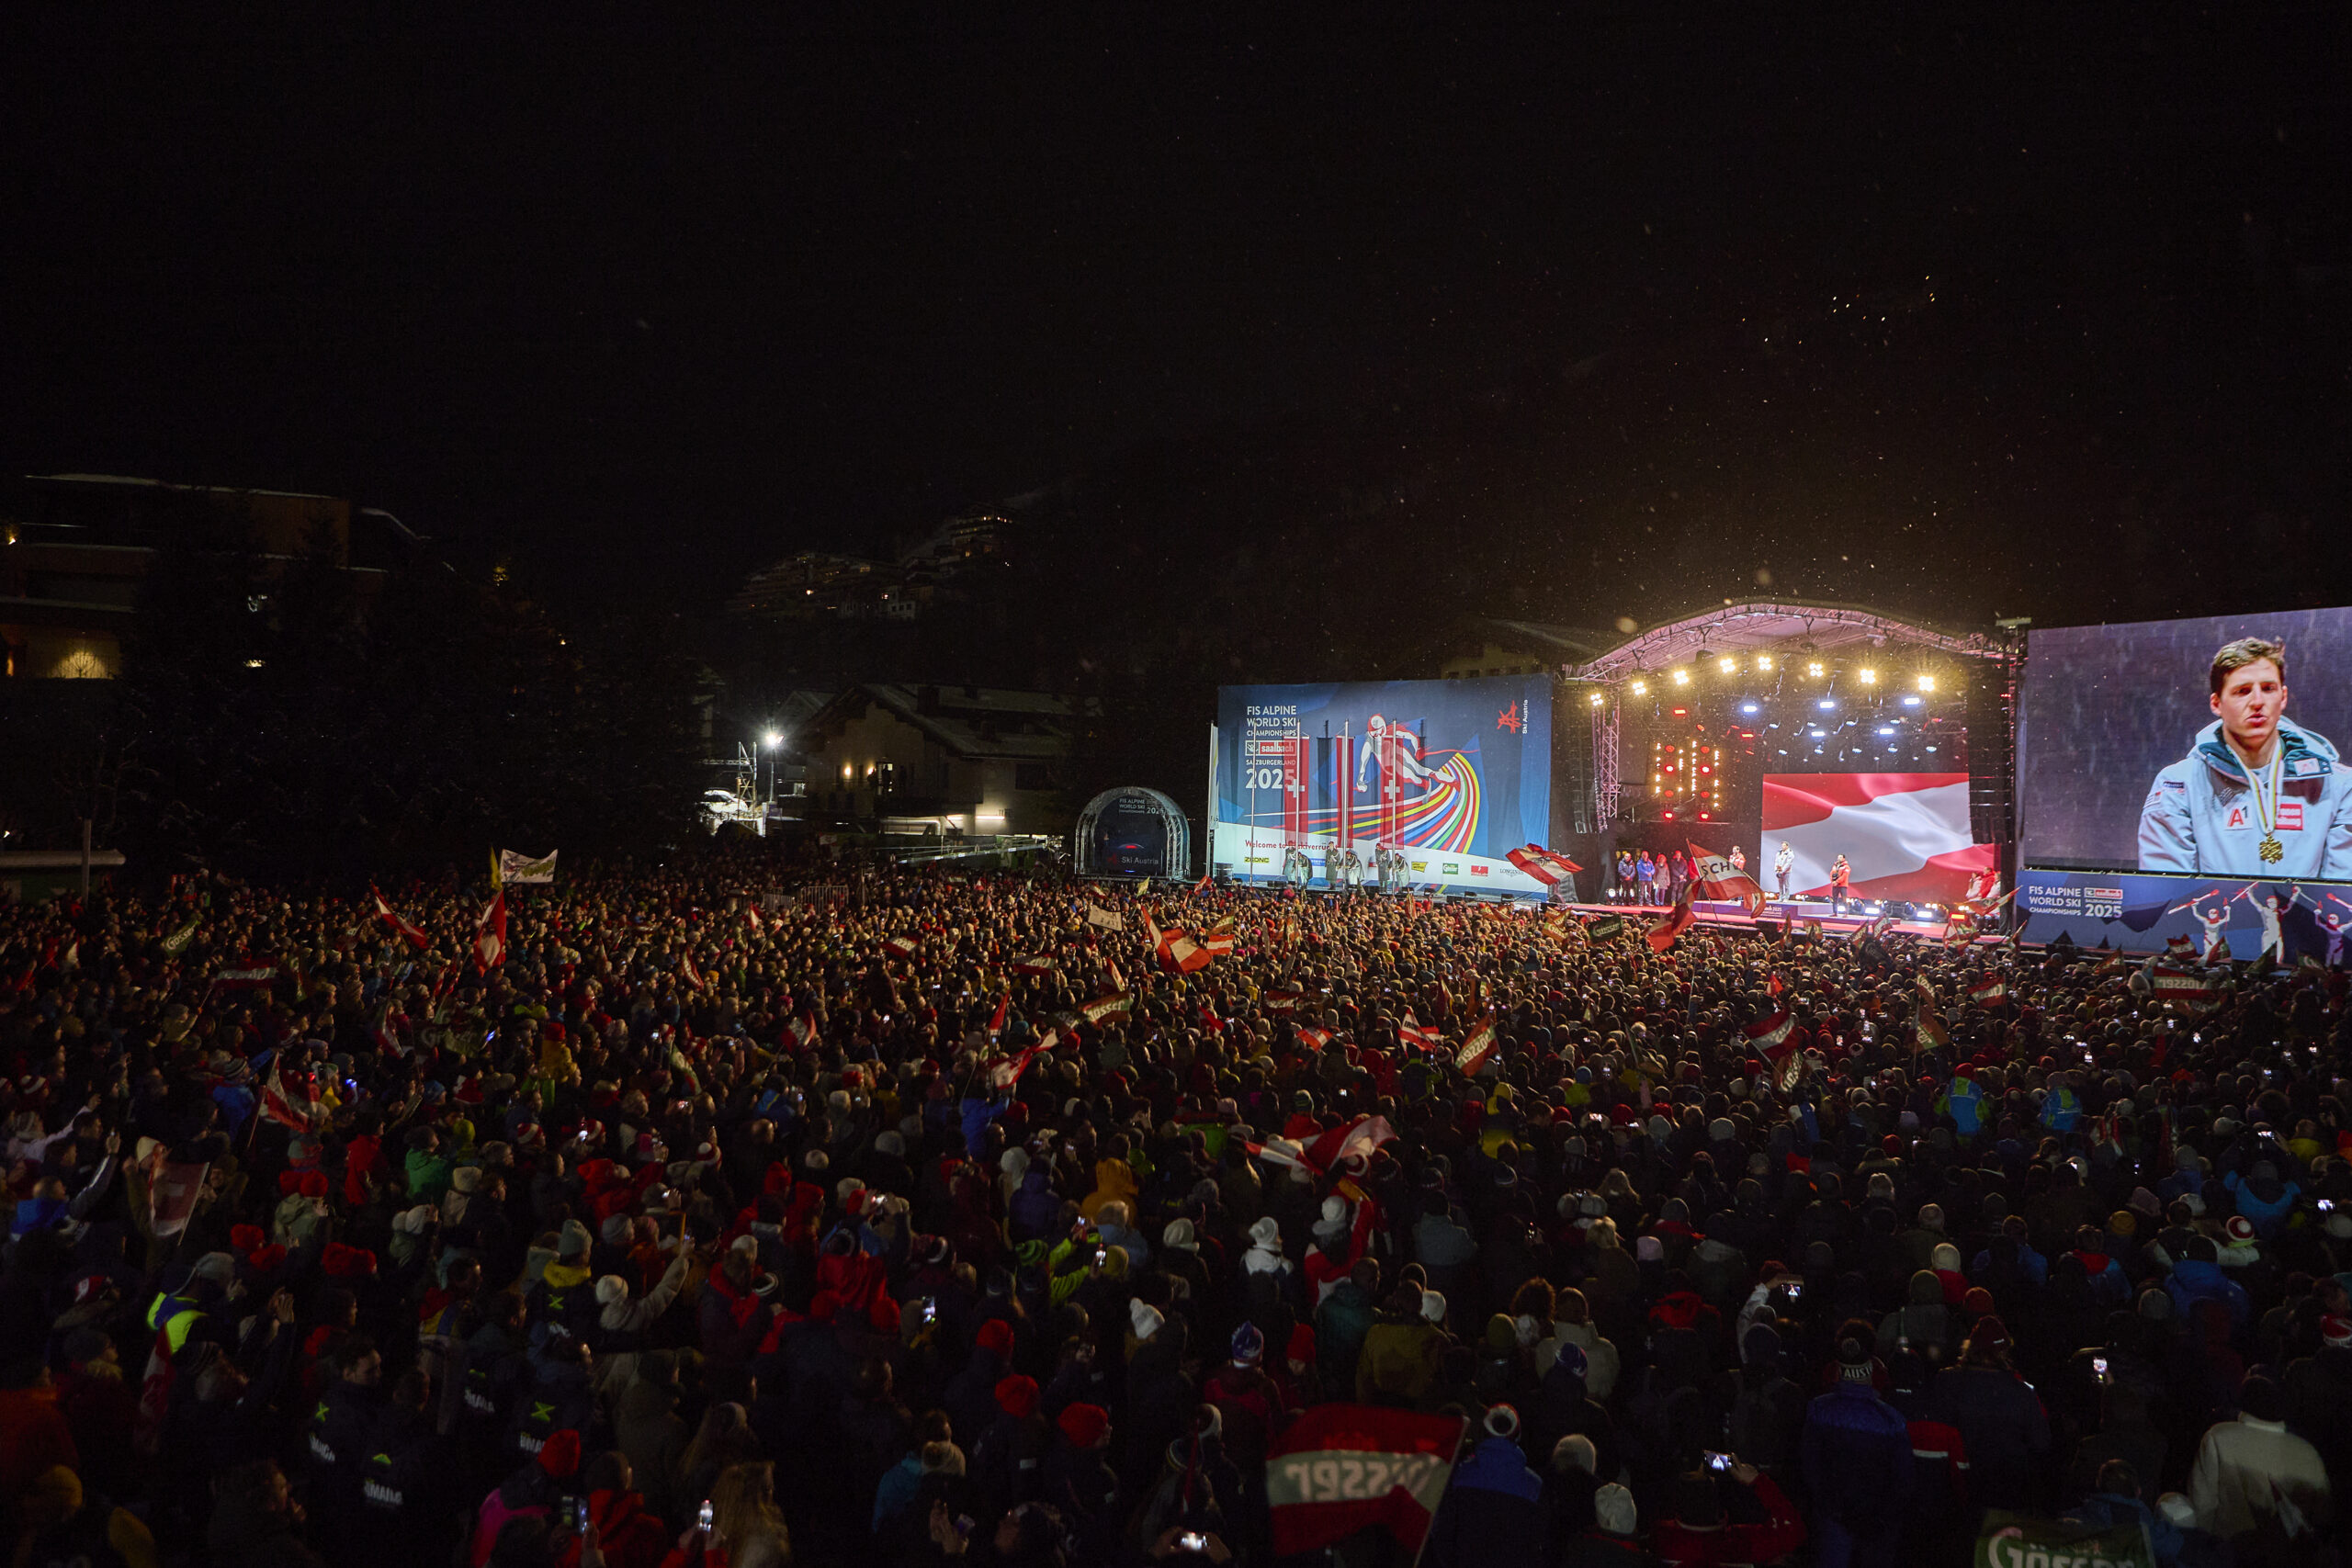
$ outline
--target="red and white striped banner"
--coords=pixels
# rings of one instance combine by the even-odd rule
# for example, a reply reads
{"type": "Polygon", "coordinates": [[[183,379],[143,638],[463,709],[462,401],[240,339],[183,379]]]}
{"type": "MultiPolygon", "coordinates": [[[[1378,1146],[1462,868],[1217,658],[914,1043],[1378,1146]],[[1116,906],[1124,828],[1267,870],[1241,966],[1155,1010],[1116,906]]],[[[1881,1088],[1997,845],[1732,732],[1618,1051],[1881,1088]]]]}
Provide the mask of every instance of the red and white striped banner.
{"type": "Polygon", "coordinates": [[[1284,1556],[1319,1551],[1370,1527],[1393,1537],[1407,1562],[1418,1557],[1447,1486],[1464,1429],[1465,1418],[1342,1404],[1326,1404],[1308,1408],[1269,1447],[1266,1477],[1274,1551],[1284,1556]]]}
{"type": "Polygon", "coordinates": [[[1794,853],[1789,886],[1792,894],[1828,895],[1831,864],[1841,852],[1849,859],[1852,897],[1955,904],[1965,899],[1980,874],[1996,866],[1995,847],[1973,843],[1966,773],[1870,773],[1765,774],[1759,865],[1770,866],[1784,840],[1794,853]]]}

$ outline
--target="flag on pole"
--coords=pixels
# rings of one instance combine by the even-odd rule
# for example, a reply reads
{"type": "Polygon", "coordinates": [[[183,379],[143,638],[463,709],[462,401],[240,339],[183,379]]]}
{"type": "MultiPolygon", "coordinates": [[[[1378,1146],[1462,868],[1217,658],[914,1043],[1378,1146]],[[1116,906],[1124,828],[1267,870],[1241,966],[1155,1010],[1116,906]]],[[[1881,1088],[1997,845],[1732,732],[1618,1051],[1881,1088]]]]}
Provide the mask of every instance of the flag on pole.
{"type": "Polygon", "coordinates": [[[502,887],[479,916],[474,944],[477,965],[485,972],[503,964],[506,952],[506,913],[502,887]]]}
{"type": "Polygon", "coordinates": [[[1803,1068],[1802,1057],[1796,1047],[1793,1014],[1781,1008],[1770,1016],[1745,1027],[1749,1046],[1771,1066],[1775,1086],[1783,1092],[1794,1087],[1803,1068]]]}
{"type": "Polygon", "coordinates": [[[992,1065],[989,1070],[992,1087],[999,1092],[1009,1090],[1037,1059],[1053,1049],[1057,1041],[1057,1032],[1049,1030],[1036,1043],[992,1065]]]}
{"type": "Polygon", "coordinates": [[[2006,1000],[2007,991],[2005,980],[2000,975],[1992,975],[1968,987],[1969,998],[1979,1007],[1989,1007],[2006,1000]]]}
{"type": "Polygon", "coordinates": [[[1523,874],[1548,887],[1566,882],[1582,868],[1566,857],[1531,842],[1522,848],[1507,851],[1505,859],[1523,874]]]}
{"type": "Polygon", "coordinates": [[[813,1045],[818,1036],[818,1032],[812,1016],[801,1012],[791,1017],[786,1022],[786,1032],[794,1046],[804,1050],[813,1045]]]}
{"type": "Polygon", "coordinates": [[[199,922],[198,917],[193,916],[179,930],[164,937],[159,946],[165,955],[175,957],[187,948],[196,932],[199,922]]]}
{"type": "Polygon", "coordinates": [[[1690,888],[1687,885],[1683,893],[1673,907],[1667,919],[1647,932],[1647,941],[1654,952],[1664,953],[1679,935],[1697,922],[1691,905],[1690,888]]]}
{"type": "Polygon", "coordinates": [[[398,914],[379,891],[371,886],[370,892],[378,918],[393,928],[395,931],[413,948],[422,951],[429,942],[424,932],[398,914]]]}
{"type": "Polygon", "coordinates": [[[1585,935],[1594,941],[1604,941],[1617,936],[1626,928],[1623,916],[1610,915],[1595,919],[1586,923],[1585,935]]]}
{"type": "Polygon", "coordinates": [[[1433,1053],[1442,1050],[1443,1043],[1441,1034],[1436,1031],[1420,1026],[1412,1011],[1408,1009],[1397,1025],[1398,1033],[1402,1043],[1433,1053]]]}
{"type": "Polygon", "coordinates": [[[1263,994],[1261,1004],[1268,1012],[1288,1012],[1299,1006],[1304,997],[1304,991],[1295,985],[1286,985],[1270,989],[1263,994]]]}
{"type": "Polygon", "coordinates": [[[1086,921],[1090,925],[1100,929],[1121,932],[1125,929],[1124,917],[1119,912],[1104,908],[1090,902],[1087,909],[1086,921]]]}
{"type": "Polygon", "coordinates": [[[2195,953],[2195,942],[2188,935],[2174,935],[2166,940],[2166,951],[2170,956],[2185,959],[2193,957],[2195,953]]]}
{"type": "Polygon", "coordinates": [[[1455,1067],[1465,1077],[1474,1077],[1486,1066],[1497,1048],[1497,1038],[1494,1016],[1490,1010],[1477,1027],[1458,1047],[1455,1054],[1455,1067]]]}
{"type": "Polygon", "coordinates": [[[1758,885],[1743,870],[1733,867],[1728,859],[1685,840],[1692,862],[1694,879],[1707,899],[1739,902],[1751,917],[1762,911],[1768,902],[1758,885]]]}
{"type": "Polygon", "coordinates": [[[499,886],[514,885],[551,885],[554,881],[558,852],[551,851],[544,856],[534,857],[509,851],[497,852],[498,871],[495,880],[499,886]]]}
{"type": "Polygon", "coordinates": [[[1296,1032],[1299,1038],[1318,1051],[1327,1047],[1335,1037],[1333,1031],[1315,1026],[1302,1026],[1296,1032]]]}
{"type": "Polygon", "coordinates": [[[1950,1043],[1949,1031],[1939,1015],[1933,987],[1923,978],[1917,985],[1915,1003],[1915,1025],[1917,1036],[1917,1049],[1947,1046],[1950,1043]]]}
{"type": "Polygon", "coordinates": [[[281,1077],[279,1059],[273,1055],[270,1071],[265,1084],[260,1101],[260,1114],[298,1133],[308,1131],[319,1118],[320,1109],[312,1083],[307,1075],[298,1077],[295,1088],[289,1091],[281,1077]]]}
{"type": "Polygon", "coordinates": [[[1212,880],[1211,874],[1205,870],[1198,882],[1192,887],[1192,893],[1196,896],[1205,891],[1210,887],[1212,880]]]}
{"type": "Polygon", "coordinates": [[[989,1026],[989,1033],[991,1039],[999,1037],[1006,1027],[1012,995],[1007,991],[1001,995],[989,1026]]]}
{"type": "Polygon", "coordinates": [[[1044,953],[1016,956],[1009,965],[1014,973],[1033,976],[1051,976],[1055,971],[1055,965],[1051,957],[1044,953]]]}
{"type": "Polygon", "coordinates": [[[918,944],[911,937],[899,936],[888,940],[884,945],[888,953],[902,960],[910,960],[918,951],[918,944]]]}
{"type": "Polygon", "coordinates": [[[1418,1559],[1448,1484],[1465,1426],[1465,1418],[1346,1404],[1310,1406],[1267,1449],[1266,1484],[1275,1554],[1285,1556],[1319,1551],[1368,1528],[1383,1531],[1396,1543],[1400,1562],[1418,1559]]]}
{"type": "Polygon", "coordinates": [[[696,990],[705,989],[705,981],[690,953],[682,953],[681,962],[682,972],[692,987],[696,990]]]}

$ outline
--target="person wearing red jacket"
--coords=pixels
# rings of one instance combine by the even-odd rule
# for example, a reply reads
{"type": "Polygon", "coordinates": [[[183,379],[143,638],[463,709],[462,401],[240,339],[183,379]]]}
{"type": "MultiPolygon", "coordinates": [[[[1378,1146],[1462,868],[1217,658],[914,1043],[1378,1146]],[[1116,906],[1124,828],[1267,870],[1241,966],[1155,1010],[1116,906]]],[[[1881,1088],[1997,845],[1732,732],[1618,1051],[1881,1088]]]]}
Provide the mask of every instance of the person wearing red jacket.
{"type": "Polygon", "coordinates": [[[1768,1517],[1760,1523],[1732,1523],[1727,1517],[1718,1491],[1719,1476],[1705,1471],[1692,1472],[1679,1479],[1675,1508],[1655,1529],[1652,1551],[1659,1562],[1672,1568],[1713,1568],[1719,1564],[1767,1563],[1803,1544],[1806,1532],[1797,1511],[1769,1475],[1734,1459],[1725,1473],[1731,1483],[1745,1486],[1768,1517]]]}

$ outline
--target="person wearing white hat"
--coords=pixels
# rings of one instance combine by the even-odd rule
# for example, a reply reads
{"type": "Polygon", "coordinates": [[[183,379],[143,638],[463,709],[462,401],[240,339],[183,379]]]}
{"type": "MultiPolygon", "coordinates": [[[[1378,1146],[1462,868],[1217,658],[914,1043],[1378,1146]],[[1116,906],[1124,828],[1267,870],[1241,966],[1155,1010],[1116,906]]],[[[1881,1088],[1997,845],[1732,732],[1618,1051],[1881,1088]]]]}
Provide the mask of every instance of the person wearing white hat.
{"type": "Polygon", "coordinates": [[[1475,1448],[1457,1462],[1423,1550],[1431,1561],[1446,1563],[1484,1564],[1532,1563],[1540,1560],[1544,1524],[1542,1479],[1529,1467],[1519,1441],[1521,1420],[1515,1406],[1503,1403],[1490,1405],[1473,1430],[1478,1434],[1475,1448]]]}

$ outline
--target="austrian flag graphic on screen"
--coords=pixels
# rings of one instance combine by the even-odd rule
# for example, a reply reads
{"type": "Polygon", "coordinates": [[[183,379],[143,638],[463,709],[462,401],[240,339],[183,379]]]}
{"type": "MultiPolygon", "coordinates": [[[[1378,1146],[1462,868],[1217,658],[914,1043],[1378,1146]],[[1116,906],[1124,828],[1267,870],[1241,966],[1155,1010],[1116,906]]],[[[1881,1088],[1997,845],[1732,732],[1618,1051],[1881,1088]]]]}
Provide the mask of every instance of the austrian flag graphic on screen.
{"type": "Polygon", "coordinates": [[[1761,864],[1769,873],[1783,841],[1794,854],[1787,892],[1826,896],[1834,861],[1842,853],[1849,864],[1851,892],[1864,898],[1949,903],[1964,898],[1973,874],[1996,864],[1994,847],[1972,842],[1966,773],[1766,774],[1763,782],[1761,864]]]}

